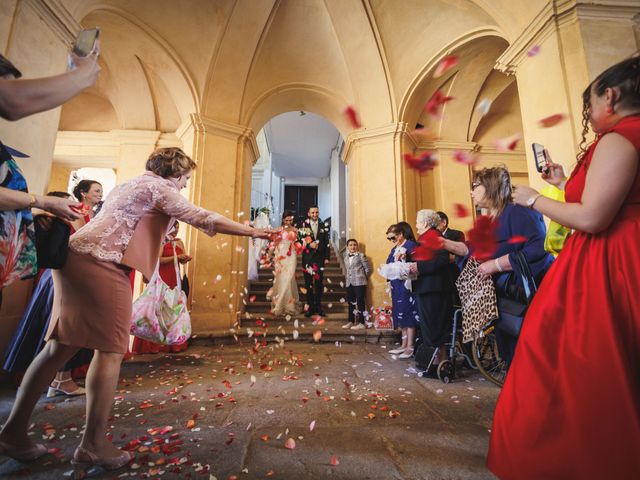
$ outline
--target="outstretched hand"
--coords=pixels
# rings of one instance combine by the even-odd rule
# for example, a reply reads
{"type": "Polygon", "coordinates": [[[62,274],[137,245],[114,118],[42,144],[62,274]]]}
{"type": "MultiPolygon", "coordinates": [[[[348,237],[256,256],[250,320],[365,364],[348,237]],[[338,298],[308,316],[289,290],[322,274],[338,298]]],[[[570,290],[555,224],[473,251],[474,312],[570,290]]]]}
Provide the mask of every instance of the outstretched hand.
{"type": "Polygon", "coordinates": [[[49,212],[62,219],[70,221],[80,218],[81,214],[79,212],[82,208],[83,204],[75,200],[50,196],[45,196],[43,199],[42,209],[49,212]]]}

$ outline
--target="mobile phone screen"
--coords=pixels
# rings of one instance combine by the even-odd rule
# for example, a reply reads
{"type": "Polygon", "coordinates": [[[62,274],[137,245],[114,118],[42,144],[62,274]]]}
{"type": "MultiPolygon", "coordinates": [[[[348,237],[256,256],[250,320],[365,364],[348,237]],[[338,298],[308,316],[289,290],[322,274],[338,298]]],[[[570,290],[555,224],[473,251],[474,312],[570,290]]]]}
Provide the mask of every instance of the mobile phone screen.
{"type": "Polygon", "coordinates": [[[548,170],[547,161],[546,156],[544,150],[545,150],[543,145],[536,143],[532,144],[536,166],[537,171],[541,173],[548,170]]]}
{"type": "Polygon", "coordinates": [[[99,28],[92,28],[83,30],[79,33],[74,46],[73,50],[76,55],[84,57],[88,55],[93,49],[96,41],[99,35],[99,28]]]}

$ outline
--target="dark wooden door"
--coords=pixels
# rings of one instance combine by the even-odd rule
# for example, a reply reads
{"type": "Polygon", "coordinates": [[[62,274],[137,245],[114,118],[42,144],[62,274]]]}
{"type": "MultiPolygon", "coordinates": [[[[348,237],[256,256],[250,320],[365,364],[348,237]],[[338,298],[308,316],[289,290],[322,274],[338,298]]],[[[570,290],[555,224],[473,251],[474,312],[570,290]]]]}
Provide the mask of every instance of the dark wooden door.
{"type": "Polygon", "coordinates": [[[311,206],[317,206],[318,194],[318,186],[307,186],[285,185],[284,198],[284,206],[283,210],[291,210],[295,212],[296,222],[300,219],[306,218],[308,210],[311,206]]]}

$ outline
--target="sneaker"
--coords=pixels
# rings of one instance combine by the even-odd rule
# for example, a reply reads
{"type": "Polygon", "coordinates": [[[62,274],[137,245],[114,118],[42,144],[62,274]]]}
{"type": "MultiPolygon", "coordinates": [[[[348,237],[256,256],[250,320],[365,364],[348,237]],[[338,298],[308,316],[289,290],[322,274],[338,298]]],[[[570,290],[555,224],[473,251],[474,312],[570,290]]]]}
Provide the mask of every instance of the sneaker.
{"type": "Polygon", "coordinates": [[[398,356],[398,358],[403,359],[408,359],[413,357],[413,349],[410,349],[410,353],[403,353],[398,356]]]}
{"type": "Polygon", "coordinates": [[[396,349],[388,351],[389,354],[402,354],[407,349],[403,348],[396,348],[396,349]]]}
{"type": "Polygon", "coordinates": [[[345,324],[341,327],[344,329],[348,329],[352,328],[354,324],[351,322],[349,322],[345,324]]]}
{"type": "Polygon", "coordinates": [[[361,323],[357,323],[351,327],[351,330],[357,330],[366,329],[365,325],[361,323]]]}

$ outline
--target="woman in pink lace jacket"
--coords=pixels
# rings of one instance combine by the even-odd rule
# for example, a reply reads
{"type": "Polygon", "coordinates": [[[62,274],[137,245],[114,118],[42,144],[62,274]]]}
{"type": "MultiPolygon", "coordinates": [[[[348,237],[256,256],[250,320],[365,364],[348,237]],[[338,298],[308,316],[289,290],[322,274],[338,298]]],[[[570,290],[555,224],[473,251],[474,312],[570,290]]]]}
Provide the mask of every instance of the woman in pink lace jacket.
{"type": "Polygon", "coordinates": [[[48,452],[45,446],[32,444],[27,435],[30,416],[41,393],[62,365],[81,348],[95,349],[95,354],[87,375],[86,386],[87,391],[86,430],[73,458],[76,474],[80,479],[91,465],[98,465],[110,470],[123,466],[133,458],[132,453],[119,450],[106,438],[108,417],[120,371],[120,364],[128,346],[132,303],[129,273],[132,269],[140,271],[146,279],[150,278],[156,266],[162,240],[176,219],[191,224],[211,236],[220,233],[266,238],[273,232],[269,229],[254,229],[192,204],[178,193],[186,185],[196,165],[181,149],[164,147],[153,152],[146,164],[146,173],[116,187],[107,198],[99,215],[71,237],[69,257],[64,267],[53,272],[55,290],[53,311],[47,335],[47,344],[28,369],[9,417],[0,433],[0,454],[20,460],[33,460],[48,452]]]}

